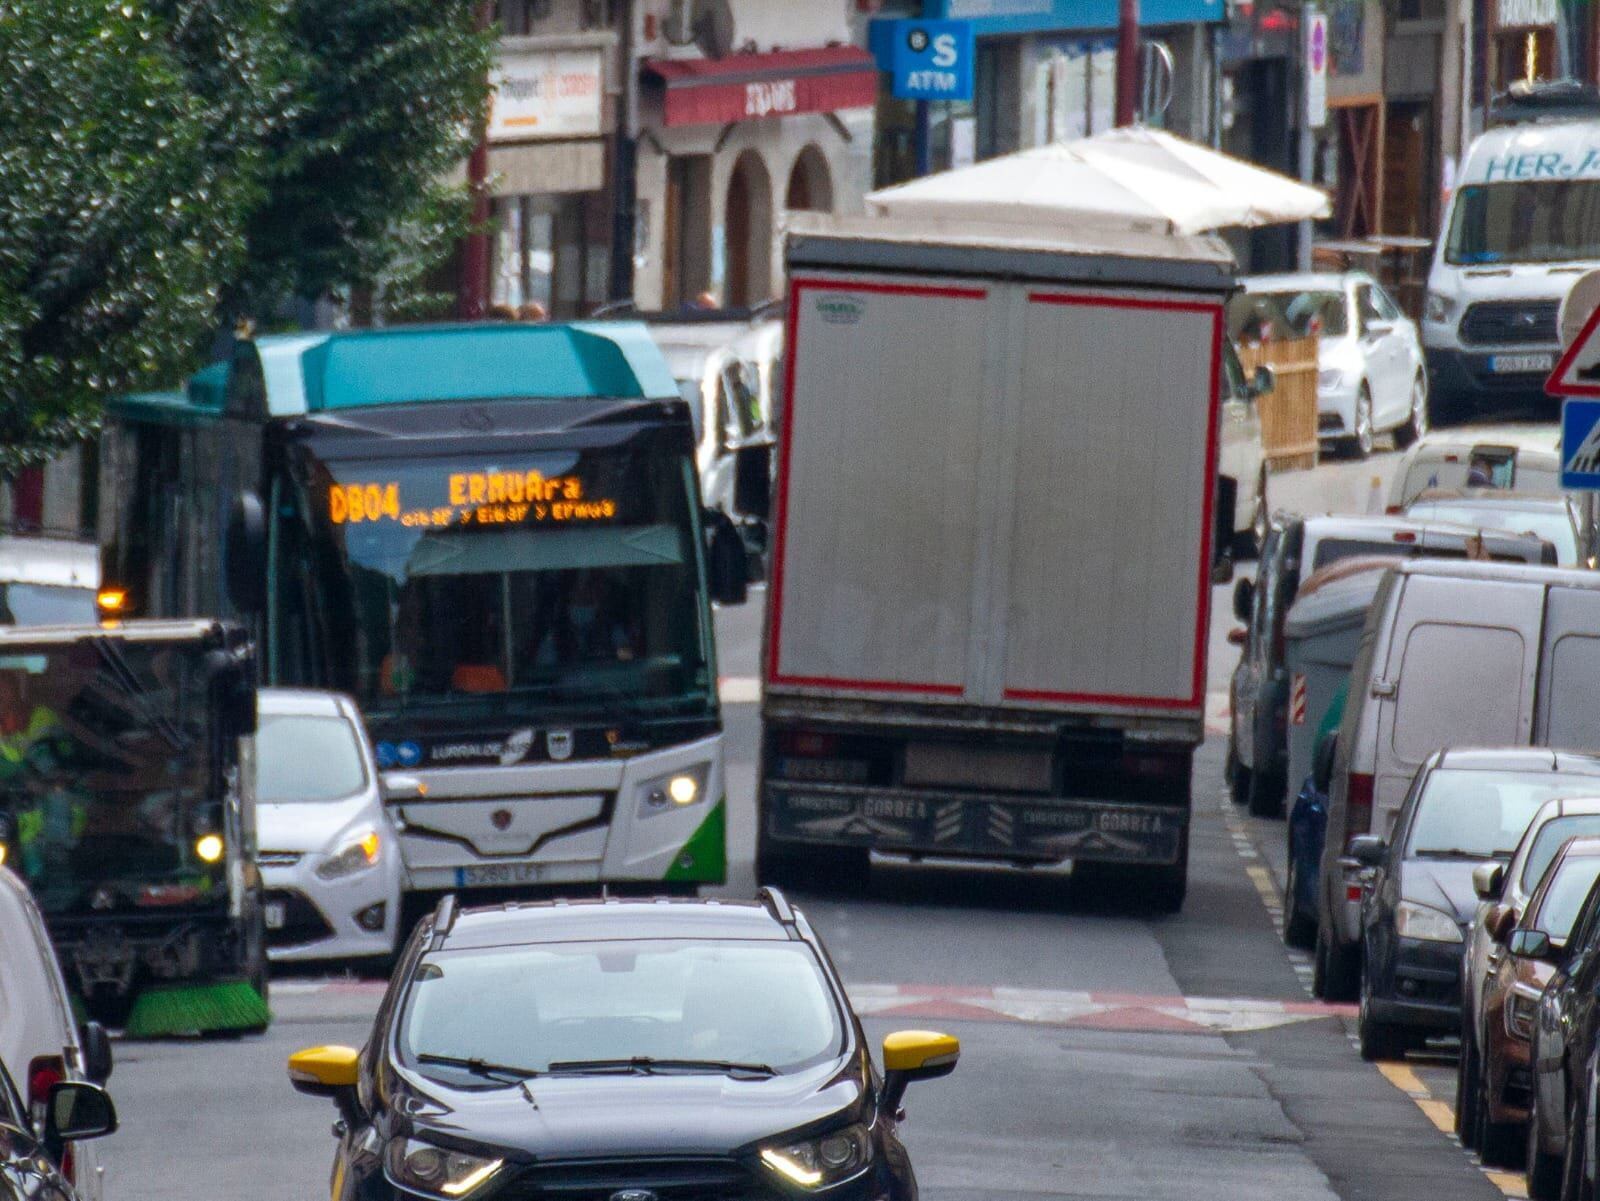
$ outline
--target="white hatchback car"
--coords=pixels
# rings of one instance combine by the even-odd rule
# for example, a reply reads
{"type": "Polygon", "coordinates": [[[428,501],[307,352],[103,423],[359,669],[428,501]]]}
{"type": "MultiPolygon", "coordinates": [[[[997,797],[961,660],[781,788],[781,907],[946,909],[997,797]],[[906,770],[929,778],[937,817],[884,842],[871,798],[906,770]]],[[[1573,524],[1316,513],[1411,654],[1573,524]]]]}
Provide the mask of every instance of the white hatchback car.
{"type": "Polygon", "coordinates": [[[1405,448],[1427,431],[1427,375],[1417,327],[1373,278],[1362,272],[1250,276],[1243,280],[1244,290],[1229,305],[1230,331],[1237,340],[1319,336],[1319,439],[1339,441],[1363,457],[1372,451],[1375,434],[1392,430],[1398,447],[1405,448]]]}
{"type": "MultiPolygon", "coordinates": [[[[25,883],[11,871],[0,866],[0,946],[4,951],[4,966],[0,973],[0,1059],[26,1102],[36,1124],[42,1122],[44,1105],[53,1084],[66,1080],[104,1083],[112,1069],[111,1044],[99,1023],[87,1023],[80,1032],[73,1015],[68,990],[41,915],[25,883]]],[[[62,1171],[74,1182],[80,1201],[101,1201],[101,1168],[93,1144],[72,1144],[70,1156],[63,1156],[62,1171]]]]}
{"type": "Polygon", "coordinates": [[[254,743],[259,862],[266,890],[264,906],[270,957],[276,961],[325,959],[388,958],[394,953],[399,932],[402,865],[397,837],[384,807],[380,779],[360,713],[348,696],[318,691],[264,688],[258,692],[258,730],[254,743]]]}

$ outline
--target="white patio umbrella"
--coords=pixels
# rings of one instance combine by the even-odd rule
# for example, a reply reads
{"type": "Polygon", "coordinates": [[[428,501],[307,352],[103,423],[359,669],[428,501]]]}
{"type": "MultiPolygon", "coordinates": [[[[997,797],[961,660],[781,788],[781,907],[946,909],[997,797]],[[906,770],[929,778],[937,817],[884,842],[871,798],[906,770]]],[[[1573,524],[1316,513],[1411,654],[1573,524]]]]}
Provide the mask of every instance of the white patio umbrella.
{"type": "Polygon", "coordinates": [[[1330,207],[1323,191],[1158,130],[1132,126],[1073,141],[1038,147],[874,192],[867,197],[869,208],[880,215],[947,221],[967,220],[1064,228],[1083,225],[1188,235],[1230,226],[1257,226],[1327,216],[1330,207]]]}

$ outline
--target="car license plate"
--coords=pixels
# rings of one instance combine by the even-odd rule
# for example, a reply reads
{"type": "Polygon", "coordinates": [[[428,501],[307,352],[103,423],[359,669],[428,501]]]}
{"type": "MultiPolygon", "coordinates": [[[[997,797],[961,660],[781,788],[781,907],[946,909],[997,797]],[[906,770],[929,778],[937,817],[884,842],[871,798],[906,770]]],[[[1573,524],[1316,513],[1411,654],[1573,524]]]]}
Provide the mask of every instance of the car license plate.
{"type": "Polygon", "coordinates": [[[265,904],[263,908],[264,924],[268,930],[280,930],[284,927],[286,919],[286,906],[284,902],[278,901],[272,901],[265,904]]]}
{"type": "Polygon", "coordinates": [[[522,862],[518,863],[488,864],[456,868],[456,885],[464,887],[526,884],[538,882],[542,877],[542,864],[522,862]]]}
{"type": "Polygon", "coordinates": [[[1489,364],[1492,373],[1524,373],[1549,372],[1554,367],[1554,356],[1550,353],[1537,353],[1535,354],[1512,354],[1491,356],[1489,364]]]}

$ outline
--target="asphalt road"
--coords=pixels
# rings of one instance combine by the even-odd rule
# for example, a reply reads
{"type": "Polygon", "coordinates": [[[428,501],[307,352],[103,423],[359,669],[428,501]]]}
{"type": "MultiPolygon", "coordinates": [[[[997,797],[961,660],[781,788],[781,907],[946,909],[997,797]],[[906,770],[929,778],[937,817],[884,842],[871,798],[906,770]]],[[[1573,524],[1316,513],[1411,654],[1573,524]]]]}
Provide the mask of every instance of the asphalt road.
{"type": "MultiPolygon", "coordinates": [[[[1353,1014],[1310,1002],[1304,959],[1281,946],[1268,902],[1281,873],[1283,825],[1243,817],[1223,798],[1220,740],[1214,732],[1197,758],[1190,895],[1182,915],[1158,919],[1073,891],[1069,874],[877,867],[858,896],[799,898],[834,952],[874,1038],[901,1026],[946,1028],[963,1039],[963,1060],[953,1078],[916,1087],[908,1098],[908,1136],[924,1194],[932,1201],[959,1198],[1305,1199],[1497,1198],[1514,1183],[1489,1179],[1439,1127],[1448,1124],[1448,1059],[1378,1067],[1361,1063],[1352,1045],[1353,1014]]],[[[362,1042],[382,987],[379,981],[297,974],[274,982],[275,1023],[267,1035],[233,1042],[121,1043],[111,1088],[124,1118],[121,1132],[105,1144],[106,1201],[285,1201],[326,1196],[334,1112],[327,1103],[300,1097],[286,1084],[284,1057],[300,1045],[362,1042]]],[[[718,617],[730,746],[732,894],[752,888],[754,755],[758,730],[754,690],[763,595],[718,617]]],[[[1274,503],[1363,510],[1373,474],[1386,479],[1393,455],[1273,480],[1274,503]]],[[[1211,681],[1214,731],[1226,728],[1214,701],[1232,668],[1226,588],[1214,597],[1211,681]]]]}

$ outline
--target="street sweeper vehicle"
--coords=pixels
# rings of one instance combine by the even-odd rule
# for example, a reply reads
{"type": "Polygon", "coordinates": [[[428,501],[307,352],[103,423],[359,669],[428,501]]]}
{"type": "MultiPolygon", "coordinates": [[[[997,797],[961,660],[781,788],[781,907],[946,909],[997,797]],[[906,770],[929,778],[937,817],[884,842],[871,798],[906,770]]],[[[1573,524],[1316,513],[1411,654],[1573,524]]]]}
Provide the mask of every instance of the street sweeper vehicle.
{"type": "Polygon", "coordinates": [[[269,1021],[261,880],[255,862],[252,747],[256,721],[254,649],[244,629],[206,619],[0,629],[0,859],[27,881],[43,911],[69,986],[88,1016],[136,1036],[264,1030],[269,1021]]]}

